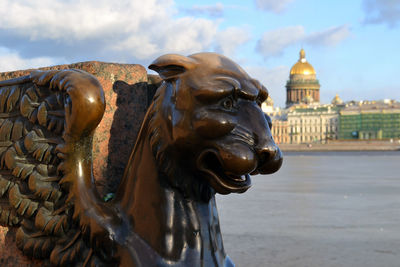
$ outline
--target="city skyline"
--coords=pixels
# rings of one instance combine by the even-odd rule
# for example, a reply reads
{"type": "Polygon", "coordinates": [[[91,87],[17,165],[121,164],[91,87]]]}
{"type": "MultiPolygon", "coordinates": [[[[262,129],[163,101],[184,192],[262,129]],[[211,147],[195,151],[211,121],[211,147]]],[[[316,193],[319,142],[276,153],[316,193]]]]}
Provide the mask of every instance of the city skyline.
{"type": "Polygon", "coordinates": [[[268,88],[276,106],[284,107],[286,98],[285,84],[289,77],[290,68],[296,63],[300,49],[305,48],[307,61],[313,66],[321,86],[321,103],[329,103],[337,93],[344,101],[359,100],[400,99],[400,82],[396,77],[396,63],[400,61],[397,45],[400,40],[398,32],[400,21],[400,0],[321,1],[311,0],[296,0],[274,1],[270,0],[238,1],[186,1],[181,0],[117,1],[111,5],[108,1],[54,1],[0,0],[0,72],[92,60],[149,65],[153,59],[164,53],[178,53],[186,55],[202,51],[212,51],[224,54],[236,61],[252,76],[260,81],[268,88]]]}

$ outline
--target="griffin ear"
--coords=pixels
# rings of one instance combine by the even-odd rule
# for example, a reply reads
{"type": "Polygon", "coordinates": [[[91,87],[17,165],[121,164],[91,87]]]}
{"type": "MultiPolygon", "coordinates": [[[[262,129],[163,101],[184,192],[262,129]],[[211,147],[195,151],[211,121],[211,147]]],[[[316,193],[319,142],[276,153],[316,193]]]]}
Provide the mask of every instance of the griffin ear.
{"type": "Polygon", "coordinates": [[[169,80],[175,78],[186,71],[191,69],[195,67],[196,63],[194,59],[184,56],[176,54],[168,54],[161,56],[156,59],[152,63],[148,68],[155,71],[159,73],[160,77],[165,80],[169,80]]]}

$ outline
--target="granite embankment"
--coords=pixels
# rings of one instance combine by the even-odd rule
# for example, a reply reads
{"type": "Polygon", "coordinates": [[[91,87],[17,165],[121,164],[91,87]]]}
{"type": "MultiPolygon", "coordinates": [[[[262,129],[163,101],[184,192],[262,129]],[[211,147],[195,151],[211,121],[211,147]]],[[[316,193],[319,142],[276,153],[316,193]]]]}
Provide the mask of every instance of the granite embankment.
{"type": "Polygon", "coordinates": [[[317,144],[313,143],[309,144],[278,144],[278,145],[282,151],[343,151],[400,151],[400,141],[394,141],[393,142],[387,141],[332,141],[326,144],[317,144]]]}

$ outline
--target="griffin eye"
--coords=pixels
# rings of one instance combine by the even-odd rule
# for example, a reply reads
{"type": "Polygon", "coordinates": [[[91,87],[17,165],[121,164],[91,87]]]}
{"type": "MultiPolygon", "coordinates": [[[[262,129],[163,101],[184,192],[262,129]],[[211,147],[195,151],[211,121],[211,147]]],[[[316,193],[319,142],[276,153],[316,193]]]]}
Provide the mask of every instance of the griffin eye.
{"type": "Polygon", "coordinates": [[[230,98],[225,99],[222,103],[222,105],[224,108],[229,110],[232,109],[233,105],[233,100],[230,98]]]}

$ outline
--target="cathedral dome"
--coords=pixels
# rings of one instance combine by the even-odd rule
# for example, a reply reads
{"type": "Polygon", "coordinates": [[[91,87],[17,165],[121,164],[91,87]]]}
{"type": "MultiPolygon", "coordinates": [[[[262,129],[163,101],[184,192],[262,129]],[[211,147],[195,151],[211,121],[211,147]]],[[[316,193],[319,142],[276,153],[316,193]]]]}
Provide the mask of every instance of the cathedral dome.
{"type": "Polygon", "coordinates": [[[299,75],[297,74],[304,75],[314,75],[316,74],[314,69],[311,64],[308,63],[305,57],[305,53],[304,49],[301,49],[300,52],[300,57],[297,63],[294,64],[290,71],[290,75],[299,75]]]}
{"type": "Polygon", "coordinates": [[[288,107],[294,104],[318,104],[320,100],[319,92],[320,88],[320,84],[316,77],[316,73],[312,65],[308,63],[305,57],[305,53],[304,49],[300,49],[300,57],[298,61],[293,66],[290,71],[289,79],[286,84],[287,97],[286,106],[288,107]]]}
{"type": "Polygon", "coordinates": [[[343,101],[338,95],[337,93],[336,95],[331,102],[333,105],[342,105],[343,103],[343,101]]]}

